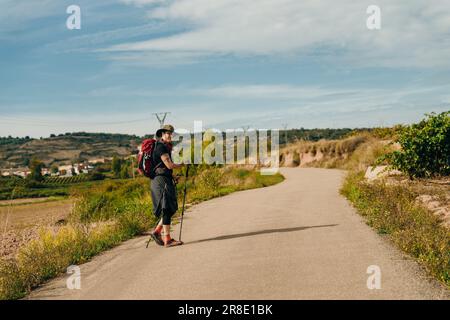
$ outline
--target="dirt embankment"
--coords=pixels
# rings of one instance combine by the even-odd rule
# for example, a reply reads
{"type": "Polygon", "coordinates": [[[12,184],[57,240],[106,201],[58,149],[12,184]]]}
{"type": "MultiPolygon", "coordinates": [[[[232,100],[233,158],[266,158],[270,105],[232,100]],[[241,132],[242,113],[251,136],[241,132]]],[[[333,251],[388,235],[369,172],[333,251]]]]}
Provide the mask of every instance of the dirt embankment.
{"type": "Polygon", "coordinates": [[[287,167],[317,167],[332,168],[341,167],[358,148],[358,147],[372,139],[374,139],[367,135],[359,135],[340,140],[321,140],[317,142],[301,141],[288,145],[280,151],[280,165],[287,167]]]}
{"type": "Polygon", "coordinates": [[[417,203],[425,207],[433,214],[440,218],[443,226],[450,228],[450,177],[445,177],[430,179],[410,179],[399,171],[390,169],[386,166],[378,166],[376,167],[369,167],[366,172],[365,177],[367,183],[375,183],[381,180],[390,185],[395,185],[410,189],[415,196],[417,203]]]}

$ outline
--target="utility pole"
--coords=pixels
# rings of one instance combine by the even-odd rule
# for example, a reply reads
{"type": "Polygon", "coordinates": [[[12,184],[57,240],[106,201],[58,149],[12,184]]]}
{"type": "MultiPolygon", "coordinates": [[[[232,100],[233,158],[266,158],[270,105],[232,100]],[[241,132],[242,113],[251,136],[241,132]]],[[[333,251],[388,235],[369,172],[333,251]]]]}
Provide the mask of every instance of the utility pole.
{"type": "Polygon", "coordinates": [[[281,125],[283,126],[284,129],[285,143],[287,146],[288,142],[287,135],[287,130],[288,124],[286,123],[281,125]]]}
{"type": "Polygon", "coordinates": [[[162,128],[164,126],[165,120],[168,114],[170,114],[170,112],[162,112],[158,113],[153,113],[153,115],[155,115],[160,124],[160,128],[162,128]]]}

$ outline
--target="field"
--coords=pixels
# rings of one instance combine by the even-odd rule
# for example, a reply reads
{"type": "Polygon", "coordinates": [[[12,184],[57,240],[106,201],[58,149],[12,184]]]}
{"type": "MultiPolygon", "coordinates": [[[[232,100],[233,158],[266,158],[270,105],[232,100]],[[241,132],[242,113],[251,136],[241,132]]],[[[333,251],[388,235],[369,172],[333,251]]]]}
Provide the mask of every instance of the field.
{"type": "Polygon", "coordinates": [[[24,199],[8,201],[0,201],[0,257],[12,257],[21,246],[38,237],[39,228],[47,226],[55,226],[59,224],[63,224],[65,220],[71,212],[73,205],[73,200],[65,198],[48,198],[44,199],[24,199]]]}
{"type": "Polygon", "coordinates": [[[17,177],[11,178],[0,178],[0,207],[2,205],[1,201],[6,201],[16,199],[46,198],[53,197],[65,197],[69,196],[78,189],[88,188],[101,182],[101,180],[93,180],[87,175],[76,175],[78,176],[66,177],[45,177],[44,181],[38,182],[17,177]]]}
{"type": "Polygon", "coordinates": [[[21,199],[22,203],[11,203],[11,205],[1,204],[0,209],[0,227],[2,231],[17,230],[23,229],[38,224],[42,225],[45,224],[53,224],[58,221],[66,218],[73,205],[73,199],[48,199],[37,201],[34,199],[21,199]]]}

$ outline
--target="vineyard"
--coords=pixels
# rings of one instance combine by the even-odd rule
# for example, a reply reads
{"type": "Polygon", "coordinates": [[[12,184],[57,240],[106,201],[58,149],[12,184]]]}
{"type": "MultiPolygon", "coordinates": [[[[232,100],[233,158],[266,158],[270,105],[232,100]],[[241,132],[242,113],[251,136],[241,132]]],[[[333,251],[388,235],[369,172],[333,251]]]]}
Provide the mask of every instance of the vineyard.
{"type": "Polygon", "coordinates": [[[79,175],[68,177],[57,177],[59,176],[51,177],[46,177],[43,182],[45,184],[58,184],[60,185],[77,183],[89,181],[90,179],[89,175],[86,175],[82,174],[84,175],[79,175]]]}
{"type": "Polygon", "coordinates": [[[8,200],[20,198],[31,198],[57,196],[69,196],[71,188],[76,186],[82,188],[97,182],[95,178],[92,175],[84,174],[68,177],[43,177],[43,181],[34,181],[30,179],[25,179],[18,177],[0,177],[0,200],[8,200]]]}

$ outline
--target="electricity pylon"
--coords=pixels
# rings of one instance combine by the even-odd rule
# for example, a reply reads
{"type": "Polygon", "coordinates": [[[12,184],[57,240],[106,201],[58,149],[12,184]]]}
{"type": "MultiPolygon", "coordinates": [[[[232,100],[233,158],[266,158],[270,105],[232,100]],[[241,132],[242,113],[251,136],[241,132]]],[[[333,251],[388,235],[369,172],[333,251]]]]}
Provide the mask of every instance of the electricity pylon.
{"type": "Polygon", "coordinates": [[[164,126],[165,120],[168,114],[170,114],[170,112],[163,112],[159,113],[153,113],[153,115],[155,115],[160,124],[160,128],[162,128],[164,126]]]}

